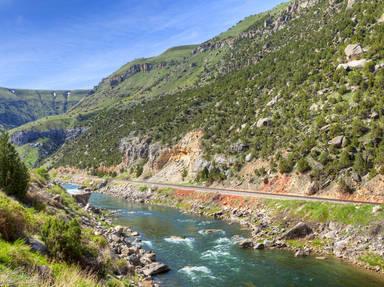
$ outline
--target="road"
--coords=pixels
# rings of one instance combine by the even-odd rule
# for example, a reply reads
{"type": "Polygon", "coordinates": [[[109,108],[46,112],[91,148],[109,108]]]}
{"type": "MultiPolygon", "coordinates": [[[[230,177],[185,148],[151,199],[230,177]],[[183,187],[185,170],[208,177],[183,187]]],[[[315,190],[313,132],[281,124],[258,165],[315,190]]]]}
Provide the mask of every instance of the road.
{"type": "Polygon", "coordinates": [[[200,186],[190,186],[179,184],[167,183],[153,182],[149,181],[131,180],[116,180],[116,179],[112,181],[134,184],[143,184],[158,187],[172,188],[182,190],[186,190],[198,192],[212,193],[216,193],[225,195],[242,196],[262,198],[270,199],[291,200],[313,201],[318,202],[325,202],[343,204],[352,204],[350,203],[359,204],[382,205],[381,203],[365,201],[358,201],[337,199],[309,196],[290,194],[281,194],[271,193],[256,191],[237,189],[221,188],[213,187],[215,188],[200,186]]]}

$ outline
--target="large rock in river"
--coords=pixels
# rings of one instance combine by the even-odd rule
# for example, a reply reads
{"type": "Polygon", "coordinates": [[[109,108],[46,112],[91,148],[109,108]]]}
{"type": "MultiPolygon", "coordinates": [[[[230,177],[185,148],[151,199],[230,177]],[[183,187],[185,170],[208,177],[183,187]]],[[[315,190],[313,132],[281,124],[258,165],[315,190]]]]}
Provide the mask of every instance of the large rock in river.
{"type": "Polygon", "coordinates": [[[245,248],[243,249],[252,248],[254,247],[254,244],[252,240],[250,239],[246,239],[242,240],[238,243],[240,248],[245,248]]]}
{"type": "Polygon", "coordinates": [[[92,193],[90,192],[78,192],[80,193],[72,194],[72,196],[76,201],[78,203],[84,205],[82,206],[86,206],[92,193]]]}
{"type": "Polygon", "coordinates": [[[166,265],[158,262],[155,262],[145,266],[142,270],[142,271],[145,276],[151,276],[167,272],[171,269],[166,265]]]}

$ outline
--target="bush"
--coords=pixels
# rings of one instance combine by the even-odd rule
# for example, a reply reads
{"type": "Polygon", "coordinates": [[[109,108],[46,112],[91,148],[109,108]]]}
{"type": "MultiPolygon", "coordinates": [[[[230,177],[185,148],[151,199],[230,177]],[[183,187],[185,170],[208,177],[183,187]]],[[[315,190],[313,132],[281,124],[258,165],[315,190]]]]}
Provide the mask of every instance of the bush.
{"type": "Polygon", "coordinates": [[[297,167],[296,167],[298,171],[298,172],[303,173],[304,173],[310,170],[311,168],[309,164],[306,159],[303,158],[301,159],[297,162],[297,167]]]}
{"type": "Polygon", "coordinates": [[[13,241],[22,237],[23,237],[25,230],[27,226],[27,212],[18,202],[7,197],[4,193],[0,193],[0,235],[2,239],[9,241],[13,241]]]}
{"type": "Polygon", "coordinates": [[[38,168],[35,171],[39,176],[46,180],[49,180],[50,178],[49,174],[47,170],[48,169],[46,169],[42,167],[38,168]]]}
{"type": "Polygon", "coordinates": [[[354,190],[342,177],[338,182],[339,186],[339,189],[341,193],[346,193],[351,194],[355,191],[354,190]]]}
{"type": "Polygon", "coordinates": [[[279,169],[280,173],[288,173],[292,172],[294,164],[292,161],[293,160],[285,159],[281,159],[279,163],[279,169]]]}
{"type": "Polygon", "coordinates": [[[42,238],[46,245],[49,251],[49,254],[53,257],[71,262],[78,262],[82,254],[81,235],[81,229],[79,223],[74,219],[68,222],[63,221],[56,218],[51,218],[42,226],[42,238]]]}
{"type": "Polygon", "coordinates": [[[29,178],[29,174],[27,169],[23,162],[20,159],[13,145],[9,141],[9,137],[7,133],[3,133],[0,137],[0,187],[9,195],[13,195],[19,198],[23,198],[26,193],[28,188],[29,178]]]}
{"type": "Polygon", "coordinates": [[[346,168],[350,167],[352,163],[349,153],[347,151],[343,151],[340,156],[338,163],[338,167],[340,170],[346,168]]]}
{"type": "Polygon", "coordinates": [[[367,161],[365,161],[360,153],[356,155],[355,158],[353,166],[354,171],[358,173],[360,176],[364,176],[368,173],[369,169],[367,161]]]}

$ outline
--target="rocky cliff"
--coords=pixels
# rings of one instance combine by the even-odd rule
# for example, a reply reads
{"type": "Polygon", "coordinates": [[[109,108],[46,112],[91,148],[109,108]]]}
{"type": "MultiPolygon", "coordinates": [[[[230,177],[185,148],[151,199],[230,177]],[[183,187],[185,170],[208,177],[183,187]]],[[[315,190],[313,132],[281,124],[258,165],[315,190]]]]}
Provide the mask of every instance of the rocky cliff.
{"type": "Polygon", "coordinates": [[[47,116],[53,115],[57,115],[65,113],[87,95],[88,91],[84,90],[68,91],[40,90],[28,90],[14,89],[0,88],[0,125],[7,129],[15,128],[29,122],[34,121],[47,116]]]}

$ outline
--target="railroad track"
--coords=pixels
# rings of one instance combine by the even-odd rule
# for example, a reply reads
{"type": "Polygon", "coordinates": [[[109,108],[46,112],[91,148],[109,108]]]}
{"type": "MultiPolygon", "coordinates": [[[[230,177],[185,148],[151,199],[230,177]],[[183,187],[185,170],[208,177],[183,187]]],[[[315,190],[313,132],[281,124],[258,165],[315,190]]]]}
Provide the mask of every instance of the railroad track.
{"type": "Polygon", "coordinates": [[[119,182],[123,182],[133,184],[142,184],[149,185],[157,187],[173,188],[181,190],[189,190],[199,192],[205,192],[222,194],[227,195],[243,196],[252,197],[272,199],[291,200],[295,200],[325,202],[335,203],[342,204],[360,204],[379,205],[383,205],[383,203],[374,202],[368,201],[364,201],[348,200],[328,198],[309,196],[290,194],[282,194],[263,192],[250,190],[227,188],[208,187],[200,186],[192,186],[179,184],[169,183],[164,183],[148,181],[132,180],[116,180],[116,179],[112,181],[119,182]]]}

